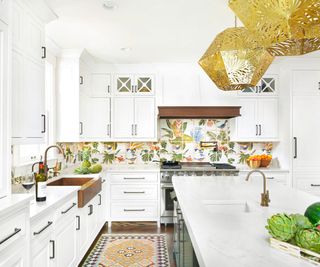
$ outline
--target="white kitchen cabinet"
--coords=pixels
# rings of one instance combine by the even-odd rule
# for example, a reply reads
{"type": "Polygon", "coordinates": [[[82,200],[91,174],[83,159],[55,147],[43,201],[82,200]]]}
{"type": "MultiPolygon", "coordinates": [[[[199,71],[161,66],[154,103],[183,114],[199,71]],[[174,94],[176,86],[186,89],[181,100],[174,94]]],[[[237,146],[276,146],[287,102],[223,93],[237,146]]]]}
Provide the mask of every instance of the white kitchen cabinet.
{"type": "Polygon", "coordinates": [[[125,140],[152,140],[156,139],[156,132],[155,127],[156,123],[155,108],[155,99],[152,97],[114,97],[113,120],[113,139],[118,140],[124,139],[125,140]]]}
{"type": "Polygon", "coordinates": [[[105,98],[111,96],[111,74],[99,73],[92,73],[91,76],[91,80],[92,84],[91,89],[91,97],[105,98]]]}
{"type": "Polygon", "coordinates": [[[239,101],[241,108],[241,116],[236,119],[236,123],[235,134],[232,138],[232,140],[239,141],[255,141],[259,142],[266,141],[278,141],[278,98],[259,97],[257,98],[240,98],[239,101]]]}
{"type": "Polygon", "coordinates": [[[0,0],[0,20],[5,23],[8,24],[9,16],[9,0],[0,0]]]}
{"type": "Polygon", "coordinates": [[[256,95],[263,96],[277,96],[278,94],[278,90],[279,84],[278,75],[274,74],[265,74],[255,87],[249,87],[239,91],[239,95],[242,96],[258,96],[256,95]]]}
{"type": "Polygon", "coordinates": [[[94,98],[85,96],[82,94],[80,94],[80,135],[81,139],[88,141],[105,141],[111,138],[111,98],[94,98]]]}
{"type": "Polygon", "coordinates": [[[11,126],[11,122],[8,117],[10,106],[9,99],[10,91],[9,86],[10,74],[8,70],[9,68],[9,63],[8,59],[10,55],[9,47],[8,32],[8,25],[0,20],[0,78],[0,126],[0,155],[1,159],[0,164],[0,198],[4,196],[10,192],[9,186],[11,183],[10,179],[8,179],[10,172],[11,168],[10,159],[10,145],[9,138],[11,126]]]}
{"type": "Polygon", "coordinates": [[[153,95],[155,92],[155,80],[154,75],[144,74],[139,75],[137,74],[116,74],[114,77],[115,85],[114,83],[115,93],[117,95],[153,95]]]}
{"type": "Polygon", "coordinates": [[[157,221],[159,226],[160,218],[160,198],[159,172],[140,172],[113,172],[108,174],[107,184],[108,182],[107,202],[109,206],[106,208],[110,210],[109,219],[109,228],[111,225],[112,221],[157,221]]]}
{"type": "Polygon", "coordinates": [[[29,266],[26,253],[24,251],[26,248],[22,245],[17,245],[17,246],[13,248],[2,252],[0,256],[0,267],[27,267],[29,266]]]}
{"type": "Polygon", "coordinates": [[[313,194],[320,195],[320,168],[319,164],[320,160],[320,156],[317,152],[320,148],[320,142],[318,137],[320,134],[320,127],[316,120],[317,115],[320,111],[320,92],[319,88],[320,80],[320,69],[302,69],[300,70],[294,70],[292,73],[292,112],[292,163],[293,185],[297,188],[309,192],[313,194]]]}
{"type": "MultiPolygon", "coordinates": [[[[9,210],[1,213],[0,220],[0,264],[1,267],[29,267],[30,253],[30,240],[29,236],[30,230],[30,224],[29,201],[24,200],[21,204],[15,203],[16,205],[9,210]]],[[[3,206],[1,202],[1,208],[7,206],[6,200],[4,200],[3,206]]]]}
{"type": "Polygon", "coordinates": [[[112,100],[114,101],[113,108],[113,135],[114,139],[121,139],[132,138],[134,135],[134,98],[130,97],[117,97],[112,100]]]}
{"type": "Polygon", "coordinates": [[[55,218],[54,233],[52,242],[53,248],[53,254],[51,257],[53,266],[60,267],[68,267],[75,266],[77,261],[77,230],[76,232],[77,224],[76,218],[77,210],[77,202],[76,198],[72,198],[66,202],[55,211],[55,218]]]}
{"type": "Polygon", "coordinates": [[[12,140],[13,144],[42,143],[45,141],[46,125],[46,116],[44,108],[45,99],[44,92],[45,85],[44,78],[44,59],[46,56],[46,50],[44,42],[44,38],[45,32],[44,28],[45,22],[37,16],[38,10],[32,10],[32,5],[26,5],[25,1],[14,0],[12,6],[12,46],[13,50],[12,69],[12,103],[12,117],[14,118],[12,126],[12,140]]]}

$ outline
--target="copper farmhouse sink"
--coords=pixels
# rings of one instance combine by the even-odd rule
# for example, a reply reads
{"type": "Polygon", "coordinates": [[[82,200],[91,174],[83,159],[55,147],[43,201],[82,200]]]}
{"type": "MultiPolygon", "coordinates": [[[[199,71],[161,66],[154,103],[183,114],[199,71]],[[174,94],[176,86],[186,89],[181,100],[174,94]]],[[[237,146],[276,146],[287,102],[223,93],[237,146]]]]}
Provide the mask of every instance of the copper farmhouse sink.
{"type": "Polygon", "coordinates": [[[81,208],[83,207],[101,191],[101,178],[86,178],[72,177],[69,177],[65,178],[61,178],[57,180],[50,182],[48,182],[47,186],[81,186],[81,187],[78,191],[78,207],[81,208]]]}

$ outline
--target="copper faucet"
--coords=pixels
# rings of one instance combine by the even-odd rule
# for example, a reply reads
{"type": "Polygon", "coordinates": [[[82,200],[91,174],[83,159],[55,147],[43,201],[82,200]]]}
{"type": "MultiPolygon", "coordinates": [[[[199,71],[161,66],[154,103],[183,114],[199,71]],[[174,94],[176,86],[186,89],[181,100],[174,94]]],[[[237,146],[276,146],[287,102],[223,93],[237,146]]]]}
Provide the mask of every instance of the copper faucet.
{"type": "Polygon", "coordinates": [[[247,174],[246,181],[248,181],[251,174],[256,173],[260,173],[262,175],[263,179],[263,193],[261,195],[261,204],[259,204],[263,207],[268,207],[269,205],[270,200],[269,196],[269,192],[266,188],[266,177],[264,173],[262,171],[258,170],[252,170],[247,174]]]}
{"type": "Polygon", "coordinates": [[[63,150],[60,146],[56,145],[52,145],[46,148],[48,149],[45,150],[44,157],[44,170],[46,177],[48,173],[47,158],[48,151],[52,148],[54,148],[58,149],[61,154],[63,154],[64,158],[65,156],[63,150]]]}

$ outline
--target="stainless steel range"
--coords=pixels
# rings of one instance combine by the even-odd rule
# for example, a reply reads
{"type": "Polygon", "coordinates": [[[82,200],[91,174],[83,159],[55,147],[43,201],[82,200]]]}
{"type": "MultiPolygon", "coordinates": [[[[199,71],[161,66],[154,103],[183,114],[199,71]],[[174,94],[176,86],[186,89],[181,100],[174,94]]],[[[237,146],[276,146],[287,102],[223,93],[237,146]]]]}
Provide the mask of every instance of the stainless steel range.
{"type": "Polygon", "coordinates": [[[167,224],[169,223],[173,223],[174,215],[174,196],[175,198],[174,189],[172,183],[172,178],[174,175],[179,176],[238,176],[239,170],[235,167],[229,164],[220,163],[198,162],[163,162],[161,165],[161,176],[160,180],[161,186],[161,223],[167,224]]]}

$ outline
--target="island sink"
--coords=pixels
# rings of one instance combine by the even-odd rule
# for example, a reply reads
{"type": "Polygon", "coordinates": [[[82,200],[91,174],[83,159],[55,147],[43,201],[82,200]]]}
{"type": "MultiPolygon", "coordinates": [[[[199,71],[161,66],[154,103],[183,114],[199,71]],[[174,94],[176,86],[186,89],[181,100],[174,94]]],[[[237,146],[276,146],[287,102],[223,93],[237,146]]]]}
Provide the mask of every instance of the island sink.
{"type": "Polygon", "coordinates": [[[203,203],[205,207],[209,212],[216,213],[226,213],[230,214],[235,213],[248,213],[252,212],[252,205],[250,205],[247,201],[239,200],[211,200],[204,200],[203,203]]]}
{"type": "Polygon", "coordinates": [[[78,186],[82,187],[78,190],[78,207],[81,208],[83,207],[101,191],[101,178],[90,178],[68,177],[62,177],[62,178],[55,180],[51,182],[48,182],[47,186],[78,186]]]}

